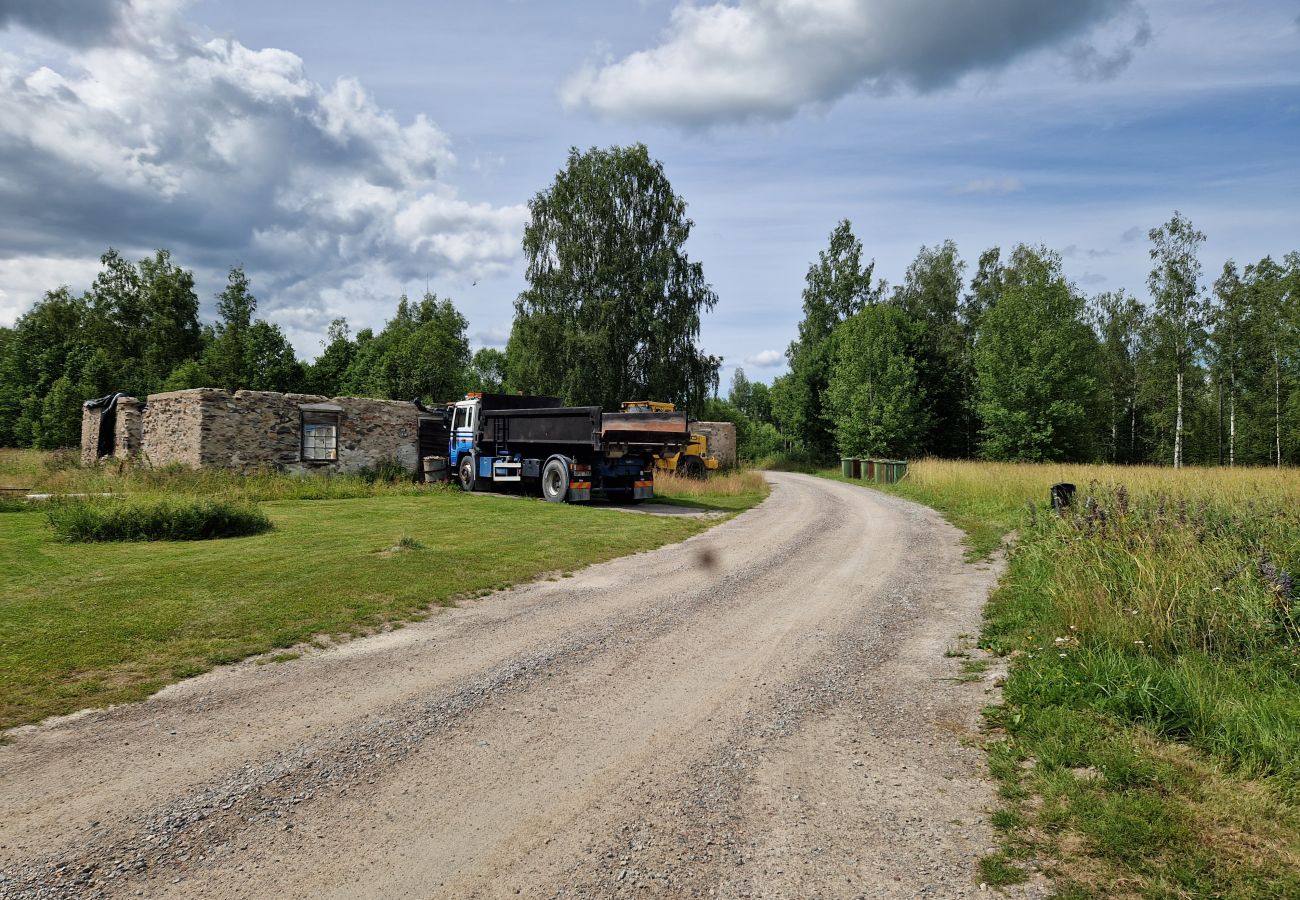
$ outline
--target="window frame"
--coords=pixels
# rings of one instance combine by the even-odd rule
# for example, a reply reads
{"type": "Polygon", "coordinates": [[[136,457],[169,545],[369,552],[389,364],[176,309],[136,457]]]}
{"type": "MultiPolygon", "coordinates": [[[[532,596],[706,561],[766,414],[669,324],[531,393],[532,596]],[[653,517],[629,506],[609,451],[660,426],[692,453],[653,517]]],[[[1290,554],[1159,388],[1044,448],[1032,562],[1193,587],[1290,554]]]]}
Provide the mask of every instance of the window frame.
{"type": "Polygon", "coordinates": [[[300,439],[299,444],[300,458],[303,462],[322,465],[337,463],[339,458],[339,434],[341,427],[342,411],[337,409],[322,409],[300,408],[300,439]],[[316,435],[316,429],[329,429],[330,433],[323,435],[316,435]]]}

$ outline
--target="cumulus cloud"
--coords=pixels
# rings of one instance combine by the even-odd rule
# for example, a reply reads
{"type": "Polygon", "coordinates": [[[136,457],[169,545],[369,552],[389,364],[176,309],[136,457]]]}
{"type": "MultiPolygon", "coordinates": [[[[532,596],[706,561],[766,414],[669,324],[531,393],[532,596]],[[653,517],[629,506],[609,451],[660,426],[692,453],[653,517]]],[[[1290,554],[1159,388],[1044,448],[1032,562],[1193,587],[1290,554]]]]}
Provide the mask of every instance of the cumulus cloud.
{"type": "Polygon", "coordinates": [[[782,364],[785,360],[784,354],[779,351],[770,349],[761,351],[752,355],[745,357],[744,361],[746,365],[762,368],[769,368],[782,364]]]}
{"type": "MultiPolygon", "coordinates": [[[[291,325],[312,332],[371,293],[432,274],[477,277],[501,272],[516,260],[525,207],[499,207],[460,199],[444,175],[456,163],[448,137],[423,115],[404,123],[379,105],[359,82],[345,78],[327,86],[307,78],[302,59],[285,49],[252,49],[234,40],[210,38],[182,18],[180,0],[135,0],[131,3],[84,0],[0,0],[0,22],[51,37],[37,65],[0,56],[0,202],[7,214],[0,222],[0,273],[20,268],[22,258],[92,258],[110,244],[131,252],[166,245],[185,263],[215,269],[240,261],[251,271],[267,310],[283,309],[291,325]]],[[[11,305],[17,285],[0,284],[11,305]]]]}
{"type": "Polygon", "coordinates": [[[1119,71],[1151,34],[1137,0],[1075,0],[1067,3],[1032,0],[742,0],[701,5],[684,0],[674,10],[664,38],[657,46],[580,70],[564,86],[560,95],[567,106],[585,108],[603,117],[656,120],[691,126],[750,120],[777,120],[791,117],[805,107],[828,104],[855,90],[886,92],[903,86],[923,93],[950,86],[972,72],[998,70],[1034,52],[1049,50],[1062,54],[1075,71],[1086,77],[1107,77],[1119,71]]]}

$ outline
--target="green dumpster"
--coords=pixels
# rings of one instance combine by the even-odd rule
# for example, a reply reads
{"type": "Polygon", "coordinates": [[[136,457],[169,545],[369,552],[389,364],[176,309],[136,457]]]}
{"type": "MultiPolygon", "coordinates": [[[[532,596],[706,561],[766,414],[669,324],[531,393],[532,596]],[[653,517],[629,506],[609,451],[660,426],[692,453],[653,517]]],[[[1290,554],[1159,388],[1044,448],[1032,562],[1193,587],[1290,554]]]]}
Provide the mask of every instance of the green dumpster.
{"type": "Polygon", "coordinates": [[[842,469],[842,476],[846,478],[852,477],[854,459],[848,457],[844,457],[841,459],[842,469]]]}

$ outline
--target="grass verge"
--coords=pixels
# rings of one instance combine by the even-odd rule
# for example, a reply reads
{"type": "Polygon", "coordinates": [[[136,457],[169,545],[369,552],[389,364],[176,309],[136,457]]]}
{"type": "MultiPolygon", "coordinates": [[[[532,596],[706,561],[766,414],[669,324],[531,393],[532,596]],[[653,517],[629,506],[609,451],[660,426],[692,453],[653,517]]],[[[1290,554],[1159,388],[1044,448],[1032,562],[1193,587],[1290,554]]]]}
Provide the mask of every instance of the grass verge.
{"type": "Polygon", "coordinates": [[[706,509],[740,511],[751,508],[766,498],[771,488],[761,473],[753,470],[738,469],[709,475],[706,479],[693,479],[666,472],[656,472],[655,479],[656,502],[706,509]]]}
{"type": "MultiPolygon", "coordinates": [[[[323,634],[337,637],[363,633],[387,623],[421,618],[430,607],[452,605],[457,598],[479,595],[561,568],[570,570],[687,538],[712,524],[698,519],[631,515],[622,512],[464,495],[452,490],[413,490],[346,499],[276,500],[259,504],[276,528],[252,537],[145,545],[112,543],[70,544],[53,540],[39,510],[5,513],[0,534],[0,728],[34,722],[51,715],[142,698],[168,683],[247,656],[293,646],[323,634]]],[[[235,496],[242,491],[234,479],[226,481],[235,496]]]]}
{"type": "Polygon", "coordinates": [[[1003,848],[981,871],[989,883],[1010,883],[1031,859],[1055,879],[1060,897],[1300,897],[1300,599],[1293,576],[1300,568],[1300,482],[1291,471],[1031,466],[923,461],[914,465],[908,480],[884,490],[932,505],[967,532],[974,553],[990,551],[1005,532],[1018,532],[1003,580],[988,604],[981,646],[1012,659],[1002,706],[990,709],[989,767],[999,783],[1003,806],[994,816],[1003,848]],[[1062,517],[1046,511],[1048,487],[1059,480],[1078,484],[1077,504],[1062,517]]]}

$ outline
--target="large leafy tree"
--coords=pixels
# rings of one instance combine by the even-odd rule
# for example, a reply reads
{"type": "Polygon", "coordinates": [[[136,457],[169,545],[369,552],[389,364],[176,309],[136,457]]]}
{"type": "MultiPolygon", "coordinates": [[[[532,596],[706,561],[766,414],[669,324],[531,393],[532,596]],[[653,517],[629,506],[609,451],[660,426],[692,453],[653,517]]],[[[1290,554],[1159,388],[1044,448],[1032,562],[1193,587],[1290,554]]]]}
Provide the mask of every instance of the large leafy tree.
{"type": "Polygon", "coordinates": [[[914,350],[918,383],[926,395],[929,425],[922,448],[935,455],[953,457],[968,453],[967,437],[973,412],[966,392],[972,381],[968,368],[971,361],[967,349],[967,334],[961,319],[961,302],[965,267],[952,240],[933,247],[922,247],[907,271],[904,281],[894,292],[891,301],[914,320],[923,324],[914,350]]]}
{"type": "Polygon", "coordinates": [[[782,384],[780,401],[773,397],[774,406],[781,405],[782,427],[816,456],[828,456],[835,445],[834,424],[827,408],[825,395],[831,375],[832,336],[839,325],[879,298],[883,287],[873,284],[874,260],[863,264],[863,246],[854,234],[849,220],[842,220],[832,232],[827,249],[823,250],[807,272],[803,294],[803,318],[799,325],[798,337],[787,349],[787,360],[791,369],[788,382],[782,384]]]}
{"type": "Polygon", "coordinates": [[[511,386],[531,393],[556,394],[571,402],[617,408],[622,400],[646,396],[698,409],[715,387],[720,360],[704,353],[698,345],[701,315],[715,306],[717,296],[705,280],[701,264],[690,259],[685,248],[692,227],[683,198],[675,194],[661,164],[651,158],[645,145],[581,151],[574,147],[551,186],[529,201],[531,216],[523,237],[528,287],[516,300],[516,314],[507,351],[511,386]]]}
{"type": "Polygon", "coordinates": [[[322,343],[322,352],[311,364],[305,367],[306,389],[312,393],[328,396],[338,396],[343,393],[348,370],[357,356],[357,344],[353,339],[346,319],[339,318],[332,321],[327,331],[326,339],[322,343]]]}
{"type": "Polygon", "coordinates": [[[356,357],[349,369],[344,384],[347,392],[359,395],[395,399],[416,399],[435,403],[454,399],[466,389],[471,358],[466,334],[467,322],[450,300],[428,293],[418,303],[411,303],[406,296],[401,297],[395,314],[382,331],[372,336],[367,329],[358,334],[356,357]]]}
{"type": "Polygon", "coordinates": [[[1096,336],[1084,320],[1084,303],[1062,276],[1059,256],[1046,249],[1021,246],[1013,252],[1004,289],[996,304],[986,313],[975,357],[979,409],[983,425],[983,454],[992,459],[1035,461],[1090,459],[1094,452],[1089,416],[1094,409],[1097,386],[1092,366],[1098,351],[1096,336]]]}
{"type": "Polygon", "coordinates": [[[1143,339],[1147,326],[1147,309],[1135,298],[1121,290],[1099,295],[1093,299],[1090,310],[1099,345],[1097,369],[1104,426],[1103,443],[1106,459],[1113,463],[1134,463],[1142,460],[1138,439],[1140,381],[1143,367],[1143,339]]]}
{"type": "Polygon", "coordinates": [[[499,392],[505,389],[508,367],[508,361],[505,351],[491,347],[482,347],[474,353],[470,364],[468,386],[470,390],[489,392],[499,392]]]}
{"type": "Polygon", "coordinates": [[[826,394],[827,406],[835,424],[836,445],[846,455],[910,456],[918,452],[929,426],[924,387],[920,383],[912,352],[918,329],[925,327],[894,305],[871,305],[857,312],[836,330],[831,357],[831,373],[826,394]]]}
{"type": "Polygon", "coordinates": [[[217,297],[218,322],[213,326],[210,341],[192,377],[203,383],[186,385],[221,387],[229,390],[294,391],[303,387],[304,373],[291,345],[278,325],[254,318],[258,301],[251,291],[248,278],[240,266],[230,268],[226,287],[217,297]]]}
{"type": "Polygon", "coordinates": [[[1197,254],[1206,237],[1186,218],[1176,211],[1166,224],[1150,230],[1152,269],[1148,278],[1148,285],[1154,304],[1152,323],[1152,349],[1156,362],[1168,385],[1168,398],[1163,405],[1167,419],[1172,411],[1172,464],[1176,469],[1183,465],[1189,386],[1189,378],[1197,364],[1198,357],[1205,344],[1209,308],[1201,286],[1201,266],[1197,254]]]}

